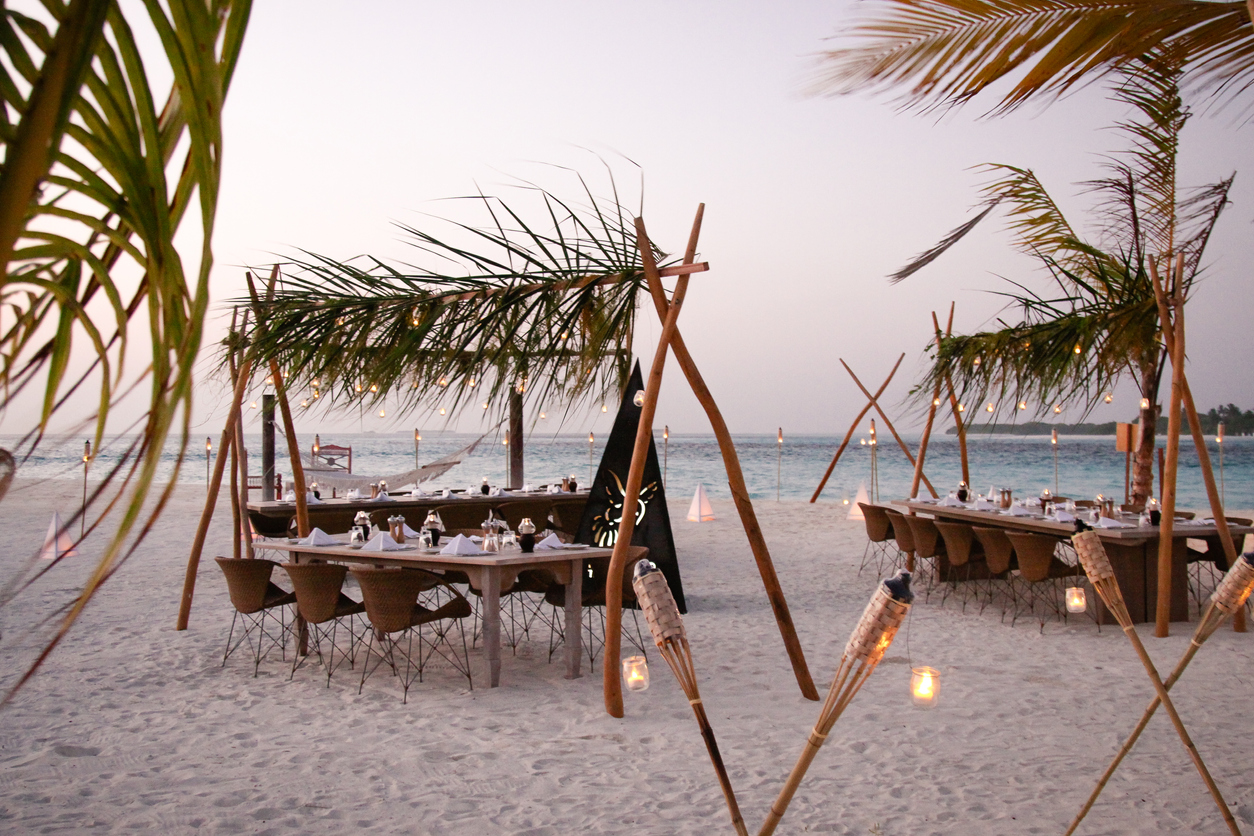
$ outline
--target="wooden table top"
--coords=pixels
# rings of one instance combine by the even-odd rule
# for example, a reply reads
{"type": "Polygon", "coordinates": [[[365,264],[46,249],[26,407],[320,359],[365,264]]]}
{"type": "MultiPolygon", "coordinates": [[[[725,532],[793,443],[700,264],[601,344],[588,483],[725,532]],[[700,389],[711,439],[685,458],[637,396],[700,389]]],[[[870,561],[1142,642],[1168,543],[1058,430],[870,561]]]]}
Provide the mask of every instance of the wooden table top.
{"type": "Polygon", "coordinates": [[[255,548],[283,550],[292,553],[332,557],[345,562],[389,564],[394,565],[419,564],[488,567],[511,567],[570,561],[581,559],[610,557],[612,549],[587,546],[581,548],[537,549],[529,554],[516,549],[492,553],[461,555],[442,554],[439,547],[424,549],[414,543],[412,548],[394,551],[367,551],[359,547],[353,548],[343,541],[337,546],[317,546],[303,545],[291,538],[260,538],[255,543],[255,548]]]}
{"type": "MultiPolygon", "coordinates": [[[[881,507],[903,506],[914,512],[965,521],[975,524],[1005,528],[1009,527],[1058,536],[1069,536],[1075,532],[1073,524],[1049,519],[1040,514],[1029,516],[1016,516],[998,511],[977,510],[972,507],[939,506],[936,501],[916,500],[893,500],[890,505],[881,507]]],[[[1159,538],[1160,527],[1137,527],[1135,516],[1125,520],[1134,524],[1129,528],[1095,528],[1100,538],[1124,541],[1143,541],[1159,538]]],[[[1191,521],[1177,519],[1173,528],[1173,538],[1200,538],[1219,534],[1215,524],[1198,524],[1191,521]]],[[[1229,524],[1230,533],[1237,536],[1254,533],[1254,527],[1229,524]]]]}

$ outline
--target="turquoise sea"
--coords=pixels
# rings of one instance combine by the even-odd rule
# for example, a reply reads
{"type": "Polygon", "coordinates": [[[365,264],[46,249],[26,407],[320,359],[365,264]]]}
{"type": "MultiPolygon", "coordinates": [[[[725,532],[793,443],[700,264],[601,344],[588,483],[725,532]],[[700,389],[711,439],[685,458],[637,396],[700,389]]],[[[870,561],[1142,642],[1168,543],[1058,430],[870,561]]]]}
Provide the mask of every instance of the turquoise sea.
{"type": "MultiPolygon", "coordinates": [[[[773,435],[738,434],[734,438],[751,495],[756,500],[775,500],[779,470],[779,498],[787,500],[809,499],[838,446],[841,437],[815,435],[786,437],[781,447],[773,435]]],[[[984,493],[990,486],[1014,488],[1017,495],[1036,495],[1043,488],[1055,488],[1054,462],[1049,437],[995,436],[970,437],[968,444],[973,487],[984,493]]],[[[1114,437],[1061,436],[1057,456],[1059,493],[1070,496],[1123,495],[1124,454],[1116,452],[1114,437]]],[[[655,437],[659,458],[666,457],[666,488],[672,498],[690,497],[700,481],[714,498],[729,496],[719,450],[712,435],[672,435],[665,445],[660,433],[655,437]]],[[[589,447],[586,435],[533,436],[525,442],[526,478],[535,485],[573,474],[586,485],[589,471],[589,447]]],[[[346,434],[323,438],[323,442],[353,446],[354,474],[385,476],[414,468],[413,435],[401,434],[346,434]]],[[[1223,478],[1227,508],[1254,509],[1254,437],[1229,437],[1225,440],[1223,478]]],[[[18,469],[20,478],[82,478],[82,437],[48,441],[18,469]]],[[[485,475],[494,484],[505,483],[506,454],[499,437],[488,437],[472,457],[432,483],[433,487],[478,485],[485,475]]],[[[837,502],[854,497],[861,483],[870,484],[871,454],[855,436],[830,479],[819,501],[837,502]]],[[[908,492],[912,471],[903,453],[889,437],[882,437],[877,453],[880,498],[900,498],[908,492]]],[[[926,473],[941,494],[953,489],[961,477],[957,439],[953,436],[932,436],[926,460],[926,473]]],[[[1179,502],[1183,508],[1201,508],[1208,505],[1192,439],[1181,440],[1179,502]]],[[[424,432],[418,455],[424,464],[466,446],[477,436],[471,434],[424,432]]],[[[205,484],[206,466],[203,435],[192,442],[179,478],[183,482],[205,484]]],[[[120,437],[108,443],[92,467],[96,470],[117,457],[128,442],[120,437]]],[[[251,472],[260,471],[260,436],[248,436],[251,472]]],[[[168,479],[174,468],[178,446],[171,444],[166,449],[161,477],[168,479]]],[[[280,434],[277,456],[279,472],[288,473],[286,449],[280,434]]],[[[595,440],[593,461],[599,461],[605,439],[595,440]]],[[[1209,438],[1210,454],[1218,470],[1218,445],[1209,438]]],[[[0,444],[11,450],[17,439],[0,436],[0,444]]],[[[904,437],[914,450],[918,436],[904,437]]]]}

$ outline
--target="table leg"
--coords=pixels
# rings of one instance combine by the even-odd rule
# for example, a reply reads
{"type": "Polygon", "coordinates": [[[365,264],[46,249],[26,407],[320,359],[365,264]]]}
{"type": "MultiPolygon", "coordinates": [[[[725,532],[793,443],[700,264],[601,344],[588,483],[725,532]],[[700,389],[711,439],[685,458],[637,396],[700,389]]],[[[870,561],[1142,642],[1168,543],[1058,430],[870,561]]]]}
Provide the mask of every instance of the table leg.
{"type": "Polygon", "coordinates": [[[567,680],[581,677],[582,633],[581,617],[582,613],[582,590],[583,560],[580,558],[572,561],[570,569],[570,580],[565,589],[565,640],[567,656],[567,680]]]}
{"type": "Polygon", "coordinates": [[[501,571],[499,567],[487,567],[484,572],[484,579],[482,593],[482,628],[489,687],[499,687],[500,671],[500,605],[501,571]]]}

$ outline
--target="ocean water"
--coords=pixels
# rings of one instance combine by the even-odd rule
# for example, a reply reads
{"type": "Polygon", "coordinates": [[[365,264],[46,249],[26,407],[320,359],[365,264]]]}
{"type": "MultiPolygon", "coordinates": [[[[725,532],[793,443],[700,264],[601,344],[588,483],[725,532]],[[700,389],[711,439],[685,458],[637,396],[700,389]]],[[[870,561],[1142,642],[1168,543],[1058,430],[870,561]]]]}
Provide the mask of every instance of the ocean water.
{"type": "MultiPolygon", "coordinates": [[[[734,439],[750,493],[754,500],[775,500],[777,493],[784,500],[810,499],[839,444],[840,436],[788,436],[780,446],[773,435],[739,434],[734,439]]],[[[1055,460],[1048,437],[981,436],[968,439],[972,487],[983,493],[991,486],[1013,488],[1017,496],[1038,494],[1042,488],[1055,489],[1055,460]]],[[[1061,436],[1057,452],[1057,494],[1085,498],[1100,493],[1123,498],[1125,455],[1116,451],[1113,437],[1061,436]]],[[[712,497],[730,498],[718,445],[712,435],[672,435],[666,444],[659,434],[655,437],[659,458],[666,458],[666,489],[672,498],[690,497],[701,482],[712,497]]],[[[583,485],[589,482],[589,447],[586,435],[535,436],[525,442],[526,479],[535,485],[573,474],[583,485]]],[[[414,468],[414,441],[409,433],[390,434],[348,434],[325,438],[323,442],[353,446],[354,474],[386,476],[414,468]]],[[[1223,483],[1227,508],[1254,509],[1254,437],[1228,437],[1224,443],[1223,483]]],[[[19,467],[21,478],[82,478],[82,437],[48,441],[19,467]]],[[[477,486],[486,475],[492,484],[505,483],[507,460],[499,438],[488,437],[472,456],[427,487],[477,486]]],[[[861,484],[871,484],[871,454],[856,437],[843,454],[818,501],[838,503],[855,496],[861,484]]],[[[877,451],[879,495],[883,501],[906,496],[913,469],[892,438],[883,438],[877,451]]],[[[955,436],[932,436],[926,459],[925,473],[942,495],[956,486],[961,477],[958,443],[955,436]]],[[[1177,500],[1184,508],[1204,508],[1208,505],[1194,444],[1182,437],[1177,500]]],[[[424,433],[418,454],[425,464],[471,443],[474,434],[424,433]]],[[[204,484],[207,476],[203,437],[190,444],[179,481],[204,484]]],[[[116,460],[129,441],[119,438],[108,441],[91,467],[94,471],[116,460]]],[[[252,473],[260,473],[260,435],[246,436],[252,473]]],[[[178,445],[171,443],[164,452],[160,479],[168,479],[174,470],[178,445]]],[[[289,474],[287,451],[280,433],[276,456],[279,473],[289,474]]],[[[605,439],[597,439],[592,452],[593,463],[599,462],[605,439]]],[[[1218,445],[1209,438],[1210,455],[1218,473],[1218,445]]],[[[0,445],[12,450],[17,439],[0,436],[0,445]]],[[[903,437],[916,450],[918,436],[903,437]]]]}

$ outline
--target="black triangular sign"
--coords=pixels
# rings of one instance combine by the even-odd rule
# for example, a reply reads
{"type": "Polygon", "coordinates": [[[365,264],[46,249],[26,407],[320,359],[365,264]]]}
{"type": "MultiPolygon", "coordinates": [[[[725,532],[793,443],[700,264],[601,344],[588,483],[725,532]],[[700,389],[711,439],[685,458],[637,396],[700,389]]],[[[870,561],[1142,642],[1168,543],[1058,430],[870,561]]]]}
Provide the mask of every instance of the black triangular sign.
{"type": "MultiPolygon", "coordinates": [[[[601,546],[611,546],[617,538],[626,484],[642,409],[634,403],[634,395],[644,389],[638,361],[628,383],[590,493],[576,541],[601,546]]],[[[650,436],[632,545],[647,546],[650,551],[649,557],[664,574],[681,613],[687,612],[656,448],[650,436]]]]}

